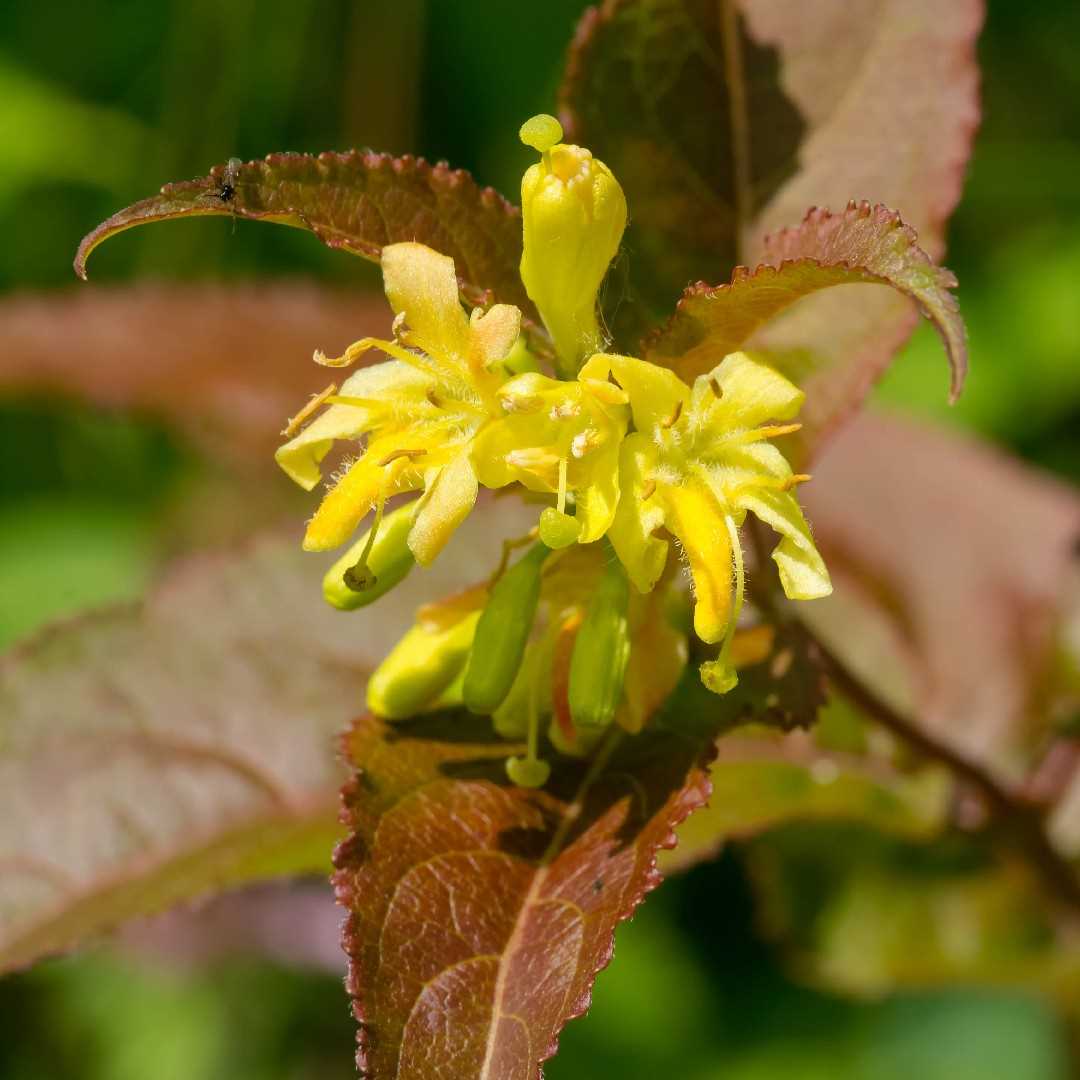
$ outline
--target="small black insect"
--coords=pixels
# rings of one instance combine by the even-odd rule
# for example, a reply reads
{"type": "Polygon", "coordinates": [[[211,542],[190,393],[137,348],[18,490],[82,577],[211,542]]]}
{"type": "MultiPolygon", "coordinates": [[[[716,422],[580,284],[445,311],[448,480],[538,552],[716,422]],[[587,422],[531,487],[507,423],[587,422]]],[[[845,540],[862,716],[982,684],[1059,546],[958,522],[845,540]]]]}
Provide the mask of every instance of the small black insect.
{"type": "Polygon", "coordinates": [[[593,891],[598,894],[602,891],[604,883],[602,878],[597,878],[593,884],[593,891]]]}
{"type": "Polygon", "coordinates": [[[222,203],[229,203],[234,199],[236,192],[236,185],[242,163],[241,159],[233,157],[229,159],[226,166],[224,175],[219,183],[218,191],[214,194],[222,203]]]}

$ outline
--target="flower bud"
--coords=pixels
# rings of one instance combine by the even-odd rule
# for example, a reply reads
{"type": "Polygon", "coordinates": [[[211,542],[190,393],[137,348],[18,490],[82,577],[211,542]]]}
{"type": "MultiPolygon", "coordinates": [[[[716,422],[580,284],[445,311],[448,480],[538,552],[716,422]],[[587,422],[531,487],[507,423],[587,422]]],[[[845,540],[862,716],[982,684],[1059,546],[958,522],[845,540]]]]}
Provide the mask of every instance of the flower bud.
{"type": "Polygon", "coordinates": [[[446,627],[419,622],[410,629],[371,676],[367,688],[367,704],[372,712],[389,719],[405,719],[440,706],[441,697],[461,672],[469,654],[480,613],[473,611],[446,627]]]}
{"type": "Polygon", "coordinates": [[[464,681],[464,702],[471,712],[484,715],[493,713],[508,695],[520,668],[533,623],[539,598],[543,563],[551,550],[539,542],[495,583],[479,621],[464,681]]]}
{"type": "Polygon", "coordinates": [[[373,544],[370,529],[334,563],[323,579],[323,594],[328,603],[341,610],[353,610],[373,603],[405,578],[415,565],[415,559],[407,544],[407,538],[414,518],[415,504],[410,503],[395,510],[382,520],[373,544]]]}
{"type": "Polygon", "coordinates": [[[527,122],[521,129],[522,141],[543,153],[541,161],[527,169],[522,181],[524,246],[520,269],[522,280],[552,336],[562,371],[573,375],[587,356],[602,350],[602,339],[596,315],[597,294],[608,267],[618,249],[627,219],[626,201],[621,187],[609,169],[584,148],[559,142],[563,132],[554,117],[538,116],[527,122]]]}
{"type": "Polygon", "coordinates": [[[571,660],[568,695],[571,718],[582,733],[605,729],[614,720],[621,697],[631,643],[628,623],[629,583],[621,563],[612,556],[592,597],[575,641],[571,660]]]}

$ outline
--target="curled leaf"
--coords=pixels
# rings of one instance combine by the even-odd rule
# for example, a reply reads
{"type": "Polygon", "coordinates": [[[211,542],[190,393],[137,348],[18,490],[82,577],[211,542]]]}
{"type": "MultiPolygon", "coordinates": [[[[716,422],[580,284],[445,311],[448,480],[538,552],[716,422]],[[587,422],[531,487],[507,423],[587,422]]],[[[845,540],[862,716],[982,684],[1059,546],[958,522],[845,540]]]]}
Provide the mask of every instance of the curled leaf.
{"type": "MultiPolygon", "coordinates": [[[[936,265],[918,245],[916,233],[893,210],[864,203],[850,203],[841,214],[813,208],[799,226],[783,230],[765,239],[765,261],[752,272],[738,266],[729,284],[711,286],[701,283],[688,288],[667,326],[646,341],[646,358],[670,366],[687,380],[707,371],[729,353],[755,341],[755,334],[798,301],[831,286],[858,284],[888,285],[917,304],[940,334],[951,366],[953,399],[960,393],[967,368],[966,333],[952,289],[957,281],[950,271],[936,265]]],[[[863,397],[881,369],[869,355],[862,363],[837,364],[831,356],[806,349],[789,355],[777,350],[769,358],[788,373],[808,392],[800,441],[806,452],[863,397]]],[[[855,308],[859,301],[846,296],[847,306],[855,308]]]]}
{"type": "Polygon", "coordinates": [[[104,240],[137,225],[185,217],[233,215],[252,220],[264,220],[310,230],[327,246],[377,261],[383,246],[400,241],[419,241],[454,259],[463,297],[474,305],[493,298],[515,305],[532,318],[536,316],[518,276],[522,239],[520,212],[491,188],[480,188],[465,171],[407,156],[401,157],[356,150],[345,153],[269,154],[264,160],[215,166],[206,178],[164,185],[159,194],[129,206],[105,221],[82,240],[75,259],[75,272],[85,279],[88,255],[104,240]]]}

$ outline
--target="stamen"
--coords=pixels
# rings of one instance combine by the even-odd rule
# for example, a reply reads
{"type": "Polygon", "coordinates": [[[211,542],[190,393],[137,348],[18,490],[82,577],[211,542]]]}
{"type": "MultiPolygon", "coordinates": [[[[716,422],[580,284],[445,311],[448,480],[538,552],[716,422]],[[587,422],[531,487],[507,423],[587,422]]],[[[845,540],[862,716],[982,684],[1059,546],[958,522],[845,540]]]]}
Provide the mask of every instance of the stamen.
{"type": "Polygon", "coordinates": [[[709,376],[709,385],[717,401],[723,397],[723,388],[716,376],[709,376]]]}
{"type": "Polygon", "coordinates": [[[381,460],[376,463],[380,466],[386,466],[399,459],[407,457],[410,461],[415,458],[427,455],[427,450],[421,448],[415,449],[401,448],[390,453],[381,460]]]}
{"type": "Polygon", "coordinates": [[[678,420],[681,414],[683,407],[683,402],[681,399],[676,403],[673,413],[665,420],[660,422],[660,426],[666,429],[670,429],[678,420]]]}
{"type": "Polygon", "coordinates": [[[528,697],[529,716],[528,721],[526,753],[524,757],[512,757],[506,760],[507,775],[513,783],[521,787],[537,788],[542,786],[550,776],[550,765],[538,757],[538,749],[540,718],[539,701],[539,683],[540,673],[538,669],[528,697]]]}
{"type": "Polygon", "coordinates": [[[374,587],[379,579],[370,569],[368,561],[383,520],[385,501],[385,483],[380,486],[376,507],[375,517],[365,546],[357,562],[345,571],[343,578],[346,587],[355,592],[364,592],[374,587]]]}
{"type": "Polygon", "coordinates": [[[794,474],[782,482],[781,491],[789,491],[798,485],[810,481],[812,478],[811,474],[794,474]]]}
{"type": "Polygon", "coordinates": [[[640,496],[641,501],[648,501],[655,493],[657,486],[655,479],[650,478],[641,489],[640,496]]]}
{"type": "Polygon", "coordinates": [[[311,416],[336,393],[337,385],[332,382],[327,388],[312,397],[306,405],[294,416],[289,419],[285,428],[280,434],[285,437],[291,437],[296,434],[311,416]]]}
{"type": "Polygon", "coordinates": [[[557,510],[559,514],[565,513],[568,463],[567,458],[563,456],[559,463],[559,480],[557,504],[557,510]]]}
{"type": "Polygon", "coordinates": [[[803,424],[796,422],[788,424],[771,425],[748,429],[723,436],[724,442],[739,444],[750,443],[791,434],[801,430],[803,424]]]}
{"type": "Polygon", "coordinates": [[[439,409],[443,408],[443,407],[436,393],[434,388],[429,388],[426,393],[426,398],[429,403],[436,408],[439,409]]]}

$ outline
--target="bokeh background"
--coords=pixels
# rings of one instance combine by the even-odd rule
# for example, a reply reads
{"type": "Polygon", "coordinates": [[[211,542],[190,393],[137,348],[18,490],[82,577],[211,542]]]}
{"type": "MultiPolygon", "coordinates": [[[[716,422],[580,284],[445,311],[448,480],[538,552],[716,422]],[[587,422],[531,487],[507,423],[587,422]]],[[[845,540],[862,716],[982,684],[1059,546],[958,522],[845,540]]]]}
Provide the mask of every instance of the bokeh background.
{"type": "MultiPolygon", "coordinates": [[[[584,1],[507,4],[490,0],[311,0],[307,2],[91,0],[78,6],[7,0],[0,26],[0,321],[19,293],[78,290],[70,262],[80,236],[108,214],[172,180],[197,176],[230,157],[366,146],[451,160],[513,197],[528,154],[515,140],[522,119],[552,107],[564,52],[584,1]]],[[[600,977],[591,1015],[568,1026],[551,1078],[680,1076],[697,1080],[850,1077],[860,1080],[1064,1080],[1069,1074],[1060,1025],[1043,1003],[1016,993],[965,989],[854,1002],[796,984],[754,918],[750,884],[738,851],[667,883],[617,936],[616,963],[600,977]]],[[[973,430],[1074,483],[1080,476],[1080,130],[1080,7],[1072,0],[991,0],[982,46],[985,115],[963,201],[952,222],[948,263],[958,274],[972,341],[972,378],[959,407],[945,406],[946,370],[932,333],[921,329],[877,391],[878,402],[973,430]]],[[[262,938],[226,907],[138,928],[119,946],[101,946],[0,982],[0,1077],[50,1079],[351,1077],[353,1030],[331,941],[336,918],[315,886],[294,895],[277,888],[253,901],[276,913],[262,938]],[[303,927],[312,946],[286,955],[272,941],[303,927]]],[[[204,465],[184,439],[143,416],[89,409],[54,395],[27,395],[0,386],[0,647],[60,614],[140,594],[168,552],[175,502],[204,465]]],[[[95,281],[229,282],[257,278],[304,278],[359,289],[378,288],[375,268],[328,250],[302,232],[209,218],[130,232],[95,255],[95,281]]]]}

